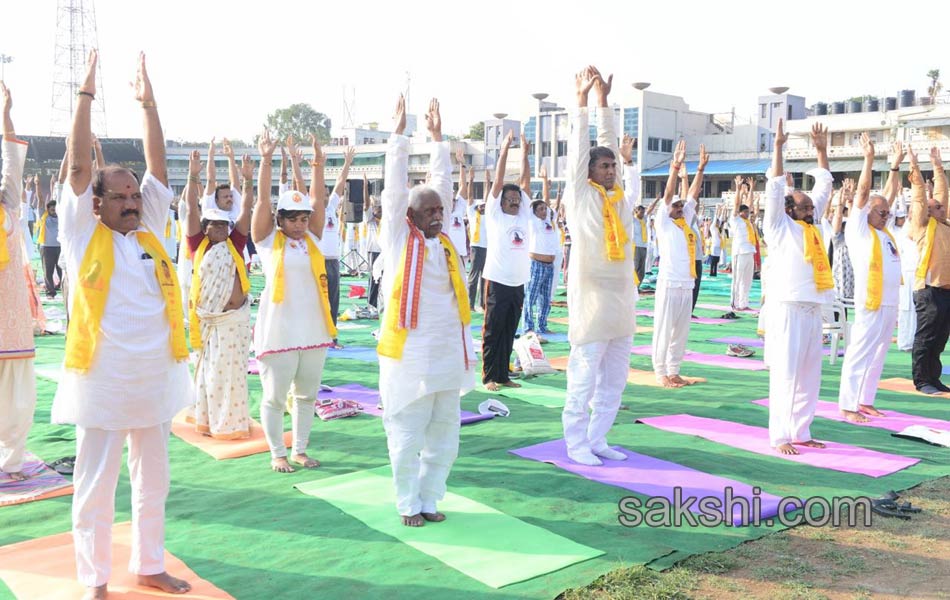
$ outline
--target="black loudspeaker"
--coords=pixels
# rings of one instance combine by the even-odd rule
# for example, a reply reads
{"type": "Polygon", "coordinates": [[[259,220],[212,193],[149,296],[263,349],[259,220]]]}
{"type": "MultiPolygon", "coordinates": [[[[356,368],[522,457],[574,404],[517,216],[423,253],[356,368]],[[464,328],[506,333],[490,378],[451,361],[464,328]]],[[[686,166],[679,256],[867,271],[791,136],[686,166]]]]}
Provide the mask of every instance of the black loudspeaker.
{"type": "Polygon", "coordinates": [[[363,179],[347,180],[348,201],[344,205],[344,219],[346,223],[361,223],[363,219],[363,179]]]}

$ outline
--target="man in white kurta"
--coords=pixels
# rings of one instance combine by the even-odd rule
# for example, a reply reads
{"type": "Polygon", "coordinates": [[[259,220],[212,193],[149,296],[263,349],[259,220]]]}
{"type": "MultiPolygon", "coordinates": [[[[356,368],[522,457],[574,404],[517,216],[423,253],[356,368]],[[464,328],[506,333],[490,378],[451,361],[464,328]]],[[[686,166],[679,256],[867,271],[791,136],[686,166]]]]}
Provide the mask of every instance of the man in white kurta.
{"type": "Polygon", "coordinates": [[[570,284],[568,288],[569,325],[568,336],[571,347],[567,371],[567,391],[562,421],[568,456],[577,463],[600,466],[600,457],[612,460],[623,460],[625,455],[609,447],[606,438],[619,409],[629,367],[630,351],[635,330],[635,307],[638,296],[635,283],[634,248],[629,235],[633,220],[633,203],[639,195],[639,175],[635,165],[628,164],[625,171],[626,195],[615,182],[619,150],[612,109],[607,108],[608,85],[595,70],[584,70],[579,84],[578,105],[571,116],[572,126],[568,144],[568,179],[564,202],[572,239],[572,256],[568,266],[570,284]],[[596,88],[600,108],[597,115],[598,148],[590,149],[587,98],[591,86],[596,88]],[[619,233],[612,255],[608,254],[607,237],[619,233]],[[612,228],[605,220],[605,202],[612,202],[608,214],[617,221],[612,228]]]}
{"type": "Polygon", "coordinates": [[[749,308],[749,299],[754,269],[755,241],[755,226],[749,221],[749,207],[743,204],[738,206],[738,212],[731,220],[733,263],[731,297],[731,307],[735,310],[744,310],[749,308]],[[749,232],[753,233],[750,239],[749,232]]]}
{"type": "Polygon", "coordinates": [[[899,293],[898,322],[897,329],[897,344],[899,351],[910,352],[913,348],[913,344],[917,322],[913,296],[914,292],[915,273],[919,262],[919,256],[916,243],[910,236],[910,226],[907,218],[907,211],[902,198],[898,200],[898,207],[895,212],[895,223],[894,234],[900,255],[902,278],[899,293]]]}
{"type": "Polygon", "coordinates": [[[385,187],[381,196],[383,210],[379,241],[387,261],[381,292],[387,297],[386,319],[396,317],[393,331],[385,320],[380,335],[379,358],[380,370],[379,383],[398,512],[405,526],[422,526],[427,521],[441,521],[446,517],[437,511],[437,502],[445,496],[447,478],[458,452],[460,420],[460,396],[474,387],[474,352],[468,323],[460,321],[461,308],[468,311],[461,261],[455,255],[453,266],[446,244],[452,245],[447,236],[440,235],[443,218],[449,215],[452,202],[451,162],[448,142],[442,142],[438,105],[434,100],[427,118],[433,140],[430,164],[431,186],[419,186],[407,191],[409,138],[403,135],[405,104],[401,98],[396,131],[390,139],[385,164],[385,187]],[[406,315],[405,339],[399,352],[391,352],[394,332],[402,315],[406,315]],[[394,286],[409,287],[402,299],[392,297],[394,286]],[[417,253],[409,252],[410,245],[421,241],[425,246],[417,253]],[[453,290],[452,271],[454,271],[462,299],[453,290]],[[407,268],[407,254],[418,258],[407,268]],[[416,286],[416,272],[422,280],[416,286]]]}
{"type": "Polygon", "coordinates": [[[819,394],[822,357],[822,330],[821,305],[833,301],[833,284],[823,243],[816,232],[808,238],[821,246],[813,247],[806,259],[805,234],[814,230],[814,216],[823,213],[832,191],[832,177],[827,169],[826,130],[818,124],[813,129],[812,138],[818,151],[818,168],[809,171],[816,181],[809,195],[797,190],[787,196],[782,154],[786,136],[780,119],[773,157],[772,176],[767,179],[765,194],[764,237],[769,250],[768,319],[765,325],[765,351],[769,358],[770,376],[770,401],[769,432],[771,445],[783,454],[798,454],[793,443],[820,448],[822,444],[813,440],[809,431],[819,394]]]}

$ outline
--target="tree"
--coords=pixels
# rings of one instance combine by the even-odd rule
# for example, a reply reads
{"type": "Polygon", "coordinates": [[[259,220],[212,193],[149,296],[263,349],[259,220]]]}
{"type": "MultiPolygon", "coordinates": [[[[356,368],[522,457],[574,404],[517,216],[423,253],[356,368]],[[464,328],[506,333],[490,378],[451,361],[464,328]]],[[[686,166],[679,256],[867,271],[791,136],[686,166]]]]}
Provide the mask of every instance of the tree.
{"type": "Polygon", "coordinates": [[[479,122],[472,125],[469,132],[468,137],[469,139],[477,141],[484,141],[484,122],[479,122]]]}
{"type": "Polygon", "coordinates": [[[928,93],[931,99],[931,104],[934,104],[937,95],[943,87],[939,80],[940,76],[940,69],[934,69],[927,72],[927,77],[931,79],[931,84],[928,88],[928,93]]]}
{"type": "Polygon", "coordinates": [[[266,124],[271,133],[272,138],[283,141],[288,135],[292,135],[303,144],[308,140],[311,133],[315,133],[320,143],[326,143],[330,141],[330,119],[324,114],[317,111],[307,103],[298,103],[285,108],[276,110],[267,116],[266,124]]]}

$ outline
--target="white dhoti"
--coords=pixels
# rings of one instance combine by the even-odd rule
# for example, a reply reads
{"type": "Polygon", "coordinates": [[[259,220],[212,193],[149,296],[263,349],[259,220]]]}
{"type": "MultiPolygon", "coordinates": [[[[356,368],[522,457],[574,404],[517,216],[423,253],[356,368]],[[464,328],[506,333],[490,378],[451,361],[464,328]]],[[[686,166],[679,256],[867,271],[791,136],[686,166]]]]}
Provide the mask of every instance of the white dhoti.
{"type": "Polygon", "coordinates": [[[78,580],[85,587],[95,587],[108,583],[111,567],[111,531],[113,523],[116,485],[119,475],[123,450],[126,440],[129,444],[128,461],[132,492],[132,544],[129,571],[141,575],[152,575],[164,572],[164,528],[165,502],[169,488],[168,440],[171,422],[139,429],[116,430],[76,427],[77,456],[74,470],[73,531],[78,580]]]}
{"type": "Polygon", "coordinates": [[[654,371],[658,380],[664,376],[673,376],[679,374],[682,360],[686,350],[692,307],[692,289],[683,287],[667,287],[663,282],[659,282],[656,289],[655,298],[653,340],[653,352],[652,356],[654,371]]]}
{"type": "Polygon", "coordinates": [[[319,389],[327,353],[327,347],[306,350],[270,353],[259,357],[263,395],[260,408],[261,423],[273,458],[284,458],[287,454],[283,439],[283,416],[288,402],[287,389],[291,390],[291,411],[294,454],[302,454],[306,451],[315,414],[314,406],[319,389]]]}
{"type": "Polygon", "coordinates": [[[858,405],[873,406],[886,355],[892,339],[897,313],[897,306],[882,306],[873,312],[859,305],[855,309],[855,321],[851,331],[850,341],[845,354],[841,375],[839,394],[839,409],[856,412],[858,405]]]}
{"type": "Polygon", "coordinates": [[[820,388],[822,357],[822,327],[821,310],[819,304],[786,302],[769,300],[769,313],[765,334],[765,348],[769,358],[769,432],[771,445],[775,447],[785,443],[811,441],[810,426],[813,419],[820,388]]]}
{"type": "Polygon", "coordinates": [[[749,298],[753,278],[754,266],[754,254],[736,254],[732,274],[731,304],[734,309],[743,310],[749,308],[749,298]]]}
{"type": "MultiPolygon", "coordinates": [[[[183,245],[176,267],[177,274],[182,295],[183,306],[188,308],[193,269],[193,262],[183,245]]],[[[188,311],[185,311],[184,319],[187,326],[189,317],[188,311]]]]}
{"type": "Polygon", "coordinates": [[[435,513],[437,503],[445,496],[447,479],[458,453],[460,422],[460,393],[458,389],[431,393],[416,399],[396,412],[384,409],[383,423],[386,433],[396,495],[397,509],[400,515],[411,516],[421,513],[435,513]]]}
{"type": "Polygon", "coordinates": [[[917,319],[916,310],[913,298],[913,283],[915,279],[915,271],[902,271],[903,283],[900,287],[899,297],[900,297],[898,314],[897,335],[897,344],[899,350],[908,352],[912,351],[917,324],[917,319]]]}
{"type": "Polygon", "coordinates": [[[28,434],[33,421],[36,397],[34,363],[33,357],[19,359],[0,360],[0,472],[12,473],[21,471],[28,434]]]}
{"type": "Polygon", "coordinates": [[[250,436],[250,421],[247,403],[248,398],[247,383],[248,352],[251,338],[249,298],[239,309],[223,312],[235,286],[235,267],[244,269],[243,265],[235,265],[227,245],[218,243],[211,247],[205,254],[200,266],[201,284],[197,308],[200,324],[202,347],[195,373],[196,394],[195,423],[198,431],[218,439],[242,439],[250,436]]]}
{"type": "Polygon", "coordinates": [[[565,405],[562,415],[562,421],[568,454],[597,453],[607,448],[606,436],[613,424],[621,403],[621,395],[626,385],[629,368],[632,336],[626,336],[604,341],[572,346],[567,366],[567,392],[565,405]]]}

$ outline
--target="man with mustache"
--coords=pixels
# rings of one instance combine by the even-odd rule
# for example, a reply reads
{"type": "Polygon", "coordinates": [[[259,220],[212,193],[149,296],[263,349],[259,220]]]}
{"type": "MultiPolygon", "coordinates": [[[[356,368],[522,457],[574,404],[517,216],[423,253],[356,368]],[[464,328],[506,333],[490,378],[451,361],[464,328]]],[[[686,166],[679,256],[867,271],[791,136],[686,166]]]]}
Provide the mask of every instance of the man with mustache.
{"type": "Polygon", "coordinates": [[[513,132],[509,131],[504,140],[497,161],[495,178],[486,204],[484,220],[488,223],[488,248],[483,276],[486,281],[486,306],[483,330],[483,384],[488,391],[497,391],[502,387],[522,387],[509,378],[509,361],[524,302],[525,286],[530,276],[530,256],[525,242],[532,217],[530,199],[524,191],[530,187],[530,169],[528,159],[528,144],[523,134],[521,138],[522,161],[519,184],[504,184],[508,153],[513,141],[513,132]]]}
{"type": "Polygon", "coordinates": [[[160,237],[173,193],[168,187],[164,140],[153,91],[146,70],[144,54],[140,54],[134,93],[143,113],[146,172],[140,183],[136,174],[120,165],[107,165],[93,173],[91,154],[90,108],[95,95],[96,49],[89,56],[86,78],[80,89],[68,148],[69,174],[59,207],[61,240],[70,278],[70,319],[67,332],[64,374],[53,403],[52,422],[76,425],[76,459],[74,475],[73,530],[78,580],[87,588],[86,599],[106,598],[110,570],[110,551],[116,486],[124,447],[128,441],[128,462],[132,491],[132,545],[129,569],[138,576],[138,583],[172,593],[186,593],[191,585],[166,573],[164,562],[164,509],[169,487],[168,440],[173,416],[193,402],[180,289],[160,237]]]}
{"type": "Polygon", "coordinates": [[[406,124],[405,99],[400,95],[396,112],[396,125],[387,150],[379,241],[387,261],[381,290],[387,299],[378,347],[380,369],[379,384],[384,410],[383,418],[395,486],[397,510],[404,526],[417,527],[445,520],[446,516],[437,510],[437,504],[445,495],[447,477],[458,453],[460,396],[473,388],[475,358],[470,331],[471,316],[462,261],[449,236],[443,233],[443,221],[450,213],[453,201],[449,142],[442,142],[441,119],[438,101],[432,98],[425,120],[433,142],[430,160],[431,184],[408,187],[409,138],[403,135],[406,124]]]}
{"type": "Polygon", "coordinates": [[[811,139],[817,151],[818,168],[808,172],[816,181],[810,195],[798,190],[787,192],[782,151],[788,137],[780,118],[774,142],[773,159],[765,191],[764,239],[769,249],[768,314],[765,330],[765,352],[768,357],[770,382],[769,431],[771,445],[781,454],[799,454],[795,445],[821,449],[825,445],[812,439],[810,431],[820,387],[822,355],[822,328],[821,305],[832,302],[834,284],[824,243],[814,222],[814,215],[823,213],[832,191],[832,177],[828,169],[827,146],[827,129],[817,122],[812,126],[811,139]]]}

